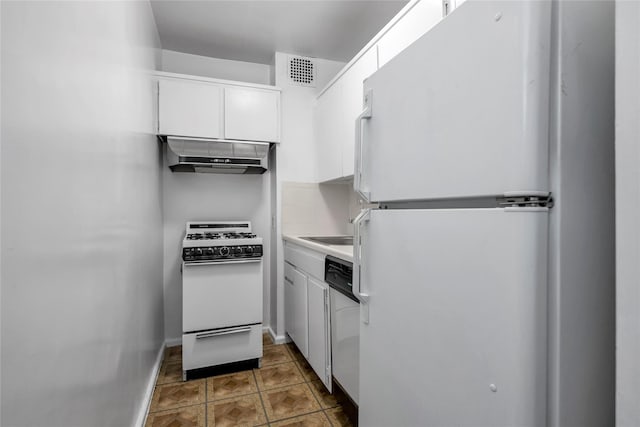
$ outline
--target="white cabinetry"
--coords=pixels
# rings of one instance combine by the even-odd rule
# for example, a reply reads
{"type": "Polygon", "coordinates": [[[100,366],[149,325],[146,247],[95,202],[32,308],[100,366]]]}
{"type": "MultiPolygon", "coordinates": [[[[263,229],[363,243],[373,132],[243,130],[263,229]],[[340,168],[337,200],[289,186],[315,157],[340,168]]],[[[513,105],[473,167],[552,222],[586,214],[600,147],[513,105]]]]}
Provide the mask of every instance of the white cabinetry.
{"type": "Polygon", "coordinates": [[[443,18],[443,2],[440,0],[422,0],[417,3],[381,37],[377,44],[378,48],[378,66],[381,67],[390,60],[424,34],[443,18]]]}
{"type": "Polygon", "coordinates": [[[272,142],[279,141],[279,93],[269,90],[241,87],[225,87],[225,97],[224,101],[225,109],[225,139],[257,141],[268,141],[272,142]]]}
{"type": "Polygon", "coordinates": [[[343,97],[342,82],[338,81],[325,92],[322,97],[318,98],[314,113],[314,126],[315,144],[317,152],[318,168],[318,180],[321,182],[335,179],[341,177],[342,173],[342,152],[341,129],[340,125],[346,121],[341,116],[342,110],[341,105],[343,97]]]}
{"type": "Polygon", "coordinates": [[[218,138],[222,138],[222,89],[219,85],[183,80],[159,80],[159,107],[158,112],[159,134],[165,135],[218,138]]]}
{"type": "Polygon", "coordinates": [[[300,351],[308,359],[308,325],[307,302],[307,276],[288,263],[285,263],[285,290],[284,294],[285,298],[285,329],[300,351]]]}
{"type": "Polygon", "coordinates": [[[362,110],[363,100],[363,81],[383,65],[424,34],[443,18],[443,0],[418,0],[410,3],[378,34],[374,38],[339,74],[338,78],[318,97],[314,112],[315,144],[318,151],[318,181],[323,182],[347,178],[354,175],[354,154],[355,120],[362,110]]]}
{"type": "Polygon", "coordinates": [[[232,84],[227,81],[217,81],[213,79],[203,80],[172,75],[159,74],[158,99],[158,134],[163,135],[219,139],[273,142],[280,142],[280,90],[266,86],[255,87],[240,83],[232,84]]]}
{"type": "Polygon", "coordinates": [[[378,69],[376,48],[374,47],[361,56],[357,62],[341,77],[343,88],[343,95],[341,103],[343,111],[342,118],[342,122],[339,126],[340,132],[340,140],[342,151],[342,177],[352,176],[354,173],[354,150],[355,128],[355,120],[362,111],[363,101],[363,81],[378,69]]]}
{"type": "Polygon", "coordinates": [[[331,389],[331,363],[330,344],[331,340],[330,333],[329,310],[329,297],[328,286],[323,282],[318,281],[312,277],[308,277],[308,308],[309,330],[308,350],[309,354],[308,358],[309,363],[319,377],[330,391],[331,389]]]}
{"type": "Polygon", "coordinates": [[[323,276],[325,255],[296,245],[285,241],[285,262],[284,267],[285,330],[297,346],[329,391],[331,391],[332,380],[331,359],[331,341],[330,302],[328,287],[318,276],[323,276]]]}

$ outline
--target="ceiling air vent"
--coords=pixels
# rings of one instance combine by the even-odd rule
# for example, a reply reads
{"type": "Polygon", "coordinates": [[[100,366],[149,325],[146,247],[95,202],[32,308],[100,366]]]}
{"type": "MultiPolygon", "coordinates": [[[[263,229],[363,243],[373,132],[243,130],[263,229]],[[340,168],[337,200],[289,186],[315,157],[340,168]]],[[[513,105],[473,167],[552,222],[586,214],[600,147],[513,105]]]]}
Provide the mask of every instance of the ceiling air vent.
{"type": "Polygon", "coordinates": [[[315,87],[315,64],[312,58],[296,56],[290,56],[288,59],[288,77],[291,84],[310,87],[315,87]]]}

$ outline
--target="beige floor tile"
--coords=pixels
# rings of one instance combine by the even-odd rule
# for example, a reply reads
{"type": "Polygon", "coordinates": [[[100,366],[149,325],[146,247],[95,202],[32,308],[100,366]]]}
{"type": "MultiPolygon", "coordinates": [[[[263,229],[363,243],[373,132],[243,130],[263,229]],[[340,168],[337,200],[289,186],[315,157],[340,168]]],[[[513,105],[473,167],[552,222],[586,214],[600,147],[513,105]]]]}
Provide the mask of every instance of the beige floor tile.
{"type": "Polygon", "coordinates": [[[293,361],[293,358],[289,352],[284,345],[273,345],[264,347],[263,348],[262,366],[267,366],[280,363],[293,361]]]}
{"type": "Polygon", "coordinates": [[[258,390],[253,371],[249,370],[230,374],[207,378],[207,400],[210,401],[229,398],[253,393],[257,393],[258,390]]]}
{"type": "Polygon", "coordinates": [[[207,427],[224,427],[247,426],[256,426],[266,424],[267,420],[260,396],[258,393],[226,399],[214,402],[207,403],[207,427]]]}
{"type": "Polygon", "coordinates": [[[265,346],[274,345],[274,343],[269,333],[268,332],[264,332],[262,337],[263,347],[265,346]]]}
{"type": "Polygon", "coordinates": [[[271,423],[270,426],[275,427],[330,427],[331,425],[329,421],[324,412],[320,411],[314,413],[293,418],[283,420],[275,423],[271,423]]]}
{"type": "Polygon", "coordinates": [[[309,382],[310,387],[315,396],[317,397],[323,409],[330,408],[338,406],[338,403],[334,395],[331,394],[320,380],[309,382]]]}
{"type": "Polygon", "coordinates": [[[294,362],[286,362],[275,365],[263,367],[259,369],[254,369],[259,390],[264,390],[305,382],[305,379],[294,362]]]}
{"type": "Polygon", "coordinates": [[[181,346],[166,347],[163,362],[167,363],[170,362],[177,362],[177,361],[181,362],[182,360],[182,346],[180,345],[181,346]]]}
{"type": "Polygon", "coordinates": [[[334,427],[352,427],[353,425],[343,411],[341,407],[336,407],[338,408],[328,409],[325,411],[329,419],[334,427]]]}
{"type": "Polygon", "coordinates": [[[305,381],[309,382],[314,381],[318,381],[320,380],[313,369],[308,363],[305,359],[301,361],[296,361],[296,364],[300,370],[305,380],[305,381]]]}
{"type": "Polygon", "coordinates": [[[199,405],[186,407],[164,411],[152,413],[149,414],[144,427],[205,427],[205,404],[199,405]]]}
{"type": "Polygon", "coordinates": [[[304,383],[262,392],[261,393],[269,422],[302,415],[310,412],[314,412],[321,409],[308,384],[304,383]]]}
{"type": "Polygon", "coordinates": [[[289,352],[294,359],[295,360],[305,361],[306,360],[303,354],[299,351],[294,343],[290,342],[290,343],[285,344],[286,347],[289,352]]]}
{"type": "Polygon", "coordinates": [[[163,363],[158,376],[156,383],[158,385],[178,382],[182,382],[182,363],[179,361],[175,362],[167,362],[163,363]]]}
{"type": "Polygon", "coordinates": [[[160,385],[156,386],[151,403],[150,412],[153,412],[198,404],[205,403],[206,383],[204,379],[199,380],[160,385]]]}

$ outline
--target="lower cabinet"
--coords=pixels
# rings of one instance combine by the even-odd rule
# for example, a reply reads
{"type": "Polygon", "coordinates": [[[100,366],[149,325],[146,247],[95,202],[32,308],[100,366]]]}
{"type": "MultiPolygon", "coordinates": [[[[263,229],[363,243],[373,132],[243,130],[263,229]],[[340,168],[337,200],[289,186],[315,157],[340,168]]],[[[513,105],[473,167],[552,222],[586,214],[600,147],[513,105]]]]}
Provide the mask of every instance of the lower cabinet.
{"type": "Polygon", "coordinates": [[[293,261],[309,267],[317,274],[324,270],[324,255],[287,243],[285,247],[284,290],[284,310],[285,330],[307,360],[309,364],[330,392],[332,384],[331,355],[331,335],[329,286],[325,283],[290,262],[293,261]],[[287,253],[296,255],[287,258],[287,253]]]}
{"type": "Polygon", "coordinates": [[[285,299],[285,329],[302,354],[308,359],[309,355],[308,350],[308,325],[307,302],[307,276],[296,269],[290,263],[285,263],[285,289],[284,293],[285,299]]]}
{"type": "Polygon", "coordinates": [[[307,358],[309,363],[319,377],[323,382],[329,391],[331,391],[331,346],[329,310],[329,295],[328,286],[324,283],[317,280],[312,277],[308,277],[308,346],[309,355],[307,358]]]}

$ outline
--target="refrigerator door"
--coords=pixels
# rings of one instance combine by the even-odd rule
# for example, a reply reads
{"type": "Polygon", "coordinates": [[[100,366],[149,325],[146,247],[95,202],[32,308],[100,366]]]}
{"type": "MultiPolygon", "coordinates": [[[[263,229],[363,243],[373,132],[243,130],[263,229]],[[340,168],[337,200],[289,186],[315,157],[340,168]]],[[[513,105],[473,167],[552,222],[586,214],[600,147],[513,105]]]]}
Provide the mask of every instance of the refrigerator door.
{"type": "Polygon", "coordinates": [[[360,291],[368,295],[367,302],[361,302],[361,310],[368,309],[368,323],[360,322],[360,359],[359,414],[361,426],[450,426],[464,427],[501,426],[539,427],[545,425],[546,399],[546,257],[548,212],[546,208],[508,208],[497,209],[373,210],[369,220],[361,225],[361,255],[359,261],[361,277],[360,291]]]}
{"type": "Polygon", "coordinates": [[[356,138],[354,187],[370,201],[391,201],[507,195],[548,191],[548,139],[551,1],[481,1],[469,0],[365,81],[365,109],[356,124],[356,138]]]}

